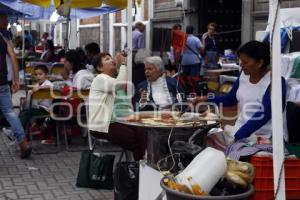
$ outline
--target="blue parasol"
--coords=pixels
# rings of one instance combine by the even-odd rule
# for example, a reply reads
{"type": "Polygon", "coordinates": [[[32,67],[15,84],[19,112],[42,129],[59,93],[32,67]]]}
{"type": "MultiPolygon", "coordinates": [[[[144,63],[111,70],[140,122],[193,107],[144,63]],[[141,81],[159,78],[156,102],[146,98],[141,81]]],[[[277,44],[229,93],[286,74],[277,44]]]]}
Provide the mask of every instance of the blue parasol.
{"type": "Polygon", "coordinates": [[[22,16],[26,15],[28,16],[31,14],[24,12],[23,12],[20,10],[14,9],[14,7],[8,6],[5,4],[9,1],[5,0],[5,1],[0,0],[0,13],[1,15],[16,16],[22,16]]]}
{"type": "MultiPolygon", "coordinates": [[[[4,6],[8,9],[13,11],[17,13],[25,14],[25,19],[33,20],[34,19],[50,19],[50,17],[55,10],[55,7],[53,6],[46,8],[23,2],[24,1],[18,0],[0,0],[0,4],[4,6]]],[[[121,10],[120,8],[116,8],[108,6],[100,6],[102,7],[92,8],[86,8],[82,9],[76,8],[71,8],[70,20],[71,19],[80,19],[98,16],[114,12],[121,10]]],[[[60,18],[61,21],[64,18],[60,18]]]]}

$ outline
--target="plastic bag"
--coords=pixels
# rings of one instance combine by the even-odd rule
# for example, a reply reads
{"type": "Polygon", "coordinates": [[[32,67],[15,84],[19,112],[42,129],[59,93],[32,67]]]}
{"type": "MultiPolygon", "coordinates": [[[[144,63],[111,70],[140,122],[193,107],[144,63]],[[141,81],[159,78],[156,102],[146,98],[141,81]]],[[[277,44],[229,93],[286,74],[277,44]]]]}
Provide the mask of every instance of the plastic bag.
{"type": "Polygon", "coordinates": [[[252,164],[246,162],[242,162],[235,160],[228,159],[227,162],[228,169],[225,175],[225,177],[229,182],[237,184],[243,187],[245,187],[253,181],[254,177],[254,168],[252,164]]]}
{"type": "Polygon", "coordinates": [[[122,162],[118,163],[114,172],[114,192],[115,200],[137,200],[138,198],[139,178],[139,163],[137,162],[122,162]]]}

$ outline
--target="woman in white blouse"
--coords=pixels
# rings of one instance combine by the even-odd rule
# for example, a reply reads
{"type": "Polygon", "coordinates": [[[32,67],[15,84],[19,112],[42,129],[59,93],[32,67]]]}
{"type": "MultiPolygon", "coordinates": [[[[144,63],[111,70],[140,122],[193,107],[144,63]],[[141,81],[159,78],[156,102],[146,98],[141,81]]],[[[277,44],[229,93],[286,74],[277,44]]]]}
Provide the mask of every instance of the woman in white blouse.
{"type": "Polygon", "coordinates": [[[109,140],[109,141],[133,152],[135,160],[139,160],[143,158],[146,146],[146,131],[141,128],[126,126],[115,122],[115,117],[121,114],[129,114],[131,110],[130,100],[125,93],[125,83],[127,76],[126,62],[126,58],[119,54],[117,56],[116,61],[121,64],[118,76],[117,75],[117,65],[109,53],[101,53],[93,58],[99,61],[98,65],[100,70],[100,74],[96,76],[91,85],[89,97],[89,115],[88,124],[89,130],[94,137],[109,140]]]}

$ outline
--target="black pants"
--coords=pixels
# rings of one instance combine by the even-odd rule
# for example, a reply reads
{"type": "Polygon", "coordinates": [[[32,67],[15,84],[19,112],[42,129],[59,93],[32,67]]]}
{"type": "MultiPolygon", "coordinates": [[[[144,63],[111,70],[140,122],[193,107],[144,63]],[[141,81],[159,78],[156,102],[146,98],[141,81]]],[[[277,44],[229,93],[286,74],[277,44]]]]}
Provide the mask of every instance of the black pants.
{"type": "Polygon", "coordinates": [[[101,139],[105,139],[113,143],[114,144],[118,145],[127,150],[133,151],[134,159],[137,161],[143,158],[145,151],[147,143],[147,133],[145,129],[140,127],[134,127],[128,126],[118,123],[111,123],[109,127],[109,132],[107,133],[103,133],[95,131],[90,131],[91,135],[95,137],[101,139]]]}

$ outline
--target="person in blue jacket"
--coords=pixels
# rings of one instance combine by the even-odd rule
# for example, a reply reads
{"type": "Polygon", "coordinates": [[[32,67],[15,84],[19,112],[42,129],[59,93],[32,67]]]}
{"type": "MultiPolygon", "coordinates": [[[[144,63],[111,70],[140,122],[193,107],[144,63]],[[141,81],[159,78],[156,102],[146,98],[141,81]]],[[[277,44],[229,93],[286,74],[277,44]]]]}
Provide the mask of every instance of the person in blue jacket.
{"type": "MultiPolygon", "coordinates": [[[[229,106],[238,105],[239,110],[239,114],[234,126],[228,134],[234,139],[237,140],[245,138],[259,137],[270,138],[272,135],[271,112],[271,83],[270,60],[270,55],[269,44],[257,41],[249,41],[238,49],[238,54],[242,71],[239,77],[228,94],[224,96],[216,96],[213,98],[209,98],[206,96],[197,97],[194,103],[197,103],[206,101],[215,103],[220,106],[229,106]]],[[[282,88],[283,110],[285,106],[286,86],[285,80],[282,76],[282,88]]]]}
{"type": "Polygon", "coordinates": [[[144,111],[149,110],[171,109],[175,103],[181,103],[181,95],[183,92],[178,82],[175,78],[168,77],[164,75],[165,67],[164,69],[164,64],[161,58],[157,56],[153,56],[145,59],[144,64],[145,62],[145,75],[147,80],[143,81],[137,85],[135,91],[135,95],[133,99],[133,104],[136,110],[144,111]]]}

